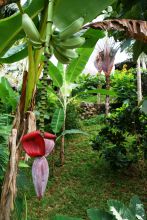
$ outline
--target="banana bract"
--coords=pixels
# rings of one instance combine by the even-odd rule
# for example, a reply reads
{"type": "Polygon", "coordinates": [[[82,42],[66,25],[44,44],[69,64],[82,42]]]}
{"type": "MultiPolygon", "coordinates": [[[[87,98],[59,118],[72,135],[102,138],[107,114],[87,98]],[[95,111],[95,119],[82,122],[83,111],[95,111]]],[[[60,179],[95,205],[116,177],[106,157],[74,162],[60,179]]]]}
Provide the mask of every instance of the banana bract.
{"type": "Polygon", "coordinates": [[[33,131],[35,132],[30,132],[30,133],[23,136],[21,143],[24,150],[30,157],[37,157],[47,155],[49,155],[53,149],[53,144],[56,137],[55,135],[45,132],[43,138],[42,136],[40,132],[41,131],[33,131]]]}
{"type": "Polygon", "coordinates": [[[32,176],[35,189],[36,193],[38,198],[41,199],[44,194],[47,184],[49,175],[49,168],[48,163],[45,157],[39,157],[41,158],[36,158],[33,163],[32,170],[32,176]]]}
{"type": "Polygon", "coordinates": [[[36,157],[33,163],[32,170],[32,176],[35,189],[36,193],[38,198],[41,199],[45,191],[49,175],[49,168],[48,163],[45,157],[47,157],[53,151],[55,144],[55,140],[56,136],[53,134],[46,132],[44,132],[43,136],[42,136],[40,131],[33,131],[35,132],[31,132],[28,134],[24,135],[21,142],[24,150],[30,157],[36,157]]]}

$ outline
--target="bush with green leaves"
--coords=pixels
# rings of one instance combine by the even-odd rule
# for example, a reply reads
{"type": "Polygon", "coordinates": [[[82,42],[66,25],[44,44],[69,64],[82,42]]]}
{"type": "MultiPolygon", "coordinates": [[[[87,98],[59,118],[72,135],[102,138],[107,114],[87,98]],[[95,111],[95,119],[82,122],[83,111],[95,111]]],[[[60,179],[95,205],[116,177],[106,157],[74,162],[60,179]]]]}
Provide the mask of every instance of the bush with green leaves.
{"type": "Polygon", "coordinates": [[[112,86],[114,91],[117,93],[117,97],[116,102],[119,103],[123,103],[127,100],[131,102],[136,102],[137,98],[137,96],[136,89],[137,91],[136,82],[136,70],[134,69],[131,69],[127,70],[120,70],[122,71],[116,70],[115,72],[111,77],[111,86],[112,86]]]}
{"type": "Polygon", "coordinates": [[[104,75],[97,75],[99,74],[95,75],[85,74],[81,74],[78,79],[77,82],[78,86],[74,89],[73,88],[72,94],[75,95],[76,95],[81,92],[86,92],[84,91],[90,90],[97,89],[99,85],[102,87],[106,86],[105,85],[105,79],[104,75]]]}
{"type": "Polygon", "coordinates": [[[4,77],[0,77],[0,103],[1,103],[0,107],[2,110],[3,111],[11,112],[12,110],[15,111],[16,109],[17,104],[19,95],[18,94],[17,92],[13,90],[10,84],[6,78],[4,77]]]}
{"type": "MultiPolygon", "coordinates": [[[[145,211],[144,206],[140,200],[138,196],[134,195],[130,200],[129,206],[120,201],[112,199],[108,200],[107,202],[109,209],[108,211],[97,209],[99,208],[91,208],[87,210],[88,219],[91,220],[132,220],[146,220],[146,215],[145,211]]],[[[56,215],[52,220],[82,220],[82,218],[77,218],[60,215],[56,215]]]]}
{"type": "Polygon", "coordinates": [[[93,150],[97,150],[100,156],[103,156],[110,164],[111,168],[122,168],[127,167],[136,162],[140,159],[146,159],[147,149],[147,137],[146,139],[147,133],[147,115],[141,112],[140,108],[136,107],[133,105],[124,104],[121,108],[116,109],[116,111],[106,118],[106,125],[101,129],[96,137],[92,142],[92,146],[93,150]]]}
{"type": "Polygon", "coordinates": [[[79,118],[80,118],[79,112],[78,109],[78,104],[77,106],[76,102],[73,101],[71,102],[67,105],[66,121],[66,126],[65,124],[66,130],[75,129],[79,129],[81,127],[79,118]]]}

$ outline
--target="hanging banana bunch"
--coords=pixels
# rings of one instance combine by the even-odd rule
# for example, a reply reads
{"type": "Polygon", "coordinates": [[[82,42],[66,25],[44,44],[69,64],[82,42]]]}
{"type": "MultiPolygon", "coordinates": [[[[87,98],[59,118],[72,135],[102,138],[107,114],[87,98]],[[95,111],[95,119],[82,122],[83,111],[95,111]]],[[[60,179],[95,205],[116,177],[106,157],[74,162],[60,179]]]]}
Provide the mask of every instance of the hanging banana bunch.
{"type": "MultiPolygon", "coordinates": [[[[64,64],[68,64],[71,60],[77,58],[78,56],[77,52],[74,50],[79,47],[80,47],[84,44],[85,40],[86,39],[80,36],[77,36],[77,32],[79,32],[82,27],[84,23],[84,18],[80,17],[81,18],[77,19],[63,30],[59,32],[54,27],[54,30],[51,37],[50,46],[52,50],[53,55],[54,54],[58,61],[64,64]]],[[[44,47],[45,43],[41,38],[39,32],[31,18],[26,14],[22,14],[22,26],[29,40],[29,41],[35,49],[40,49],[44,47]]]]}
{"type": "Polygon", "coordinates": [[[84,23],[84,20],[81,16],[80,18],[76,20],[71,24],[65,28],[65,29],[60,32],[56,31],[56,30],[54,31],[52,36],[51,43],[53,48],[53,52],[55,56],[60,62],[64,64],[68,64],[71,60],[77,58],[78,56],[77,52],[73,49],[75,49],[83,45],[86,39],[80,36],[76,36],[76,33],[79,32],[82,27],[84,23]]]}

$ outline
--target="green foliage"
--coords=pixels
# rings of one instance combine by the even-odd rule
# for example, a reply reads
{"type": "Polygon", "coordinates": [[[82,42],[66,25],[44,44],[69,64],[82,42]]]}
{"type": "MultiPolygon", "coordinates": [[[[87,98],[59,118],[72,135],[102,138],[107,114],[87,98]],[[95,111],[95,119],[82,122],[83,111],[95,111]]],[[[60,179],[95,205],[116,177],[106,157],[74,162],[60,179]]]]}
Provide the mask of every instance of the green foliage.
{"type": "Polygon", "coordinates": [[[63,84],[62,71],[61,73],[60,69],[57,68],[53,63],[49,61],[49,72],[48,73],[51,78],[53,80],[55,87],[56,85],[59,89],[63,84]]]}
{"type": "Polygon", "coordinates": [[[13,91],[13,90],[10,85],[8,81],[5,77],[1,77],[0,80],[0,100],[4,105],[5,106],[8,108],[12,108],[10,109],[15,110],[16,108],[16,107],[18,100],[18,96],[17,92],[13,91]]]}
{"type": "Polygon", "coordinates": [[[92,5],[91,2],[87,0],[83,0],[79,1],[80,0],[75,0],[74,5],[73,2],[70,0],[58,0],[57,4],[55,5],[54,18],[55,25],[60,29],[62,29],[72,23],[72,22],[80,17],[82,17],[84,18],[84,22],[85,24],[90,21],[91,21],[97,16],[108,6],[114,2],[114,0],[105,0],[101,1],[97,0],[93,0],[92,5]],[[65,9],[69,9],[66,12],[65,14],[65,9]]]}
{"type": "Polygon", "coordinates": [[[78,86],[73,90],[72,94],[75,95],[81,92],[87,92],[85,91],[90,90],[97,89],[98,85],[101,85],[103,87],[105,84],[105,77],[102,75],[94,75],[86,74],[82,74],[78,77],[77,82],[78,86]]]}
{"type": "Polygon", "coordinates": [[[53,115],[51,123],[51,127],[53,131],[55,134],[59,133],[63,125],[64,121],[64,112],[62,108],[58,108],[60,109],[56,109],[53,115]]]}
{"type": "MultiPolygon", "coordinates": [[[[78,50],[79,56],[78,58],[73,60],[70,64],[71,65],[68,65],[66,72],[66,81],[69,82],[74,82],[76,79],[81,73],[85,67],[89,59],[89,58],[93,51],[93,48],[81,48],[79,49],[78,50]]],[[[96,43],[98,39],[96,39],[95,41],[95,45],[96,43]]]]}
{"type": "MultiPolygon", "coordinates": [[[[141,202],[138,197],[139,196],[133,196],[130,201],[130,204],[127,206],[123,203],[120,201],[112,199],[107,201],[108,207],[109,207],[109,211],[106,211],[95,208],[92,208],[87,210],[87,214],[89,218],[89,220],[127,220],[125,219],[132,220],[136,220],[134,219],[142,220],[146,220],[146,216],[143,204],[141,202]]],[[[72,218],[65,216],[59,216],[61,215],[54,217],[53,220],[81,220],[78,218],[72,218]]]]}
{"type": "Polygon", "coordinates": [[[22,44],[15,46],[11,47],[5,54],[3,57],[0,57],[0,63],[13,63],[18,61],[24,58],[28,55],[28,51],[27,46],[24,42],[24,44],[22,44]]]}
{"type": "MultiPolygon", "coordinates": [[[[0,41],[0,57],[2,57],[11,46],[18,40],[25,37],[25,35],[23,31],[22,32],[21,15],[20,13],[17,13],[5,19],[1,19],[0,22],[0,28],[1,32],[0,41]]],[[[33,18],[36,16],[38,16],[38,13],[43,9],[45,2],[45,0],[41,0],[37,1],[33,0],[27,8],[25,8],[25,12],[27,13],[33,18]]]]}
{"type": "Polygon", "coordinates": [[[113,216],[109,213],[105,211],[94,208],[89,209],[87,210],[87,214],[90,220],[112,220],[113,218],[113,216]]]}
{"type": "Polygon", "coordinates": [[[133,69],[125,70],[125,69],[121,71],[116,70],[114,74],[114,75],[111,76],[111,85],[113,88],[113,89],[117,94],[116,102],[119,103],[123,104],[126,100],[130,102],[136,102],[137,98],[136,89],[136,79],[134,75],[135,70],[133,69]]]}
{"type": "Polygon", "coordinates": [[[104,157],[110,164],[112,168],[122,168],[130,166],[133,163],[137,161],[141,158],[146,159],[146,155],[147,151],[146,145],[147,139],[146,140],[147,130],[147,116],[141,112],[137,106],[135,109],[134,105],[123,105],[122,107],[117,109],[106,119],[107,121],[106,125],[101,129],[95,139],[93,140],[92,145],[93,149],[99,151],[100,155],[104,157]]]}
{"type": "Polygon", "coordinates": [[[67,130],[74,129],[79,129],[80,127],[79,117],[79,113],[77,105],[75,102],[70,102],[67,106],[66,120],[65,125],[65,126],[67,130]]]}
{"type": "Polygon", "coordinates": [[[0,114],[0,185],[1,185],[3,180],[6,168],[6,167],[8,160],[8,150],[7,146],[8,140],[8,136],[10,133],[11,125],[10,127],[11,120],[12,122],[10,115],[4,114],[0,114]]]}

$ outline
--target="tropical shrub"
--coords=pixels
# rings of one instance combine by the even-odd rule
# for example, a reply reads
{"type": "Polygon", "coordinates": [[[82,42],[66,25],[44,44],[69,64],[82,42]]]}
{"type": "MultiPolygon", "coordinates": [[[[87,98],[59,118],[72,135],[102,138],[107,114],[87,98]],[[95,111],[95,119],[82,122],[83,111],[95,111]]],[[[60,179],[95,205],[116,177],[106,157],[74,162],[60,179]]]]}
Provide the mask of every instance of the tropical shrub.
{"type": "Polygon", "coordinates": [[[136,102],[137,98],[136,87],[136,71],[135,69],[131,69],[127,70],[123,69],[122,71],[116,70],[114,74],[111,77],[111,85],[116,93],[117,93],[117,97],[115,101],[118,103],[124,104],[122,103],[126,101],[126,100],[130,102],[136,102]]]}
{"type": "Polygon", "coordinates": [[[140,159],[146,159],[147,146],[146,144],[147,138],[146,140],[147,130],[147,117],[137,106],[136,108],[132,105],[128,105],[124,104],[121,108],[119,108],[108,117],[106,118],[107,122],[105,126],[101,129],[96,137],[92,142],[92,146],[93,150],[97,150],[101,156],[103,156],[110,164],[111,168],[122,168],[130,166],[132,163],[136,162],[140,159]]]}
{"type": "Polygon", "coordinates": [[[80,126],[79,116],[80,118],[79,114],[78,107],[76,103],[72,101],[73,102],[70,102],[67,106],[66,121],[65,123],[67,124],[65,126],[67,130],[74,129],[78,129],[82,126],[80,126]]]}
{"type": "Polygon", "coordinates": [[[77,95],[78,93],[83,92],[88,90],[97,89],[99,85],[102,87],[104,87],[105,83],[105,77],[102,75],[97,75],[99,74],[95,75],[85,74],[81,74],[78,79],[77,82],[78,86],[74,89],[72,93],[73,95],[77,95]]]}

